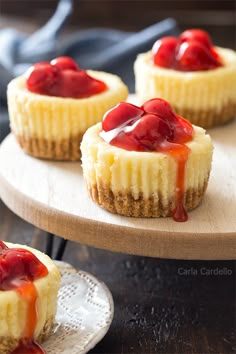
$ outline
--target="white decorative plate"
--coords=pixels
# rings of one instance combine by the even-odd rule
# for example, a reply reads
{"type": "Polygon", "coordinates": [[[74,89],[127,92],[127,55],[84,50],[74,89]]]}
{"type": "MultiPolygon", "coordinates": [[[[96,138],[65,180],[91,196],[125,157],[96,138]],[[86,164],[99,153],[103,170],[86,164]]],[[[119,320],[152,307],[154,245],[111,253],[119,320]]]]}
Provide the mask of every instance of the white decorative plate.
{"type": "Polygon", "coordinates": [[[82,354],[86,353],[96,345],[104,336],[107,332],[113,319],[114,309],[112,296],[106,285],[87,272],[77,270],[67,263],[55,261],[60,270],[62,277],[62,284],[59,292],[58,307],[54,332],[42,346],[45,350],[47,354],[82,354]]]}

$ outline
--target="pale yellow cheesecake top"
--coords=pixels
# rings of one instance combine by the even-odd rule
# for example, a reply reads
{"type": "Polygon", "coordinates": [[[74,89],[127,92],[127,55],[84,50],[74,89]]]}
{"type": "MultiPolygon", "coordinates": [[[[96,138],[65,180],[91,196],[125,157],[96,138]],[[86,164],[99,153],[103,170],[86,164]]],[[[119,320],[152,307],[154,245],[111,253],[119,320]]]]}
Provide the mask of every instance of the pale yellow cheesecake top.
{"type": "MultiPolygon", "coordinates": [[[[175,191],[177,164],[176,160],[170,155],[159,152],[146,152],[128,151],[109,144],[102,139],[99,134],[101,130],[101,124],[100,123],[88,129],[84,136],[81,144],[83,172],[85,179],[91,185],[96,185],[99,179],[104,186],[109,187],[113,192],[126,191],[131,191],[134,196],[138,196],[142,192],[144,196],[148,198],[151,194],[160,189],[163,194],[170,195],[174,195],[175,191]]],[[[207,180],[210,172],[213,149],[213,145],[210,136],[206,134],[204,129],[194,125],[194,139],[186,144],[191,149],[186,166],[185,183],[185,188],[197,188],[199,184],[207,180]]]]}
{"type": "MultiPolygon", "coordinates": [[[[100,80],[106,83],[109,89],[97,94],[93,95],[89,97],[83,98],[68,98],[45,95],[42,95],[29,91],[26,86],[26,77],[23,75],[14,79],[10,82],[8,86],[8,90],[12,89],[21,91],[22,95],[27,94],[25,95],[40,99],[42,96],[45,101],[52,101],[56,103],[64,102],[68,102],[76,104],[87,104],[95,101],[99,101],[102,99],[106,99],[110,97],[113,93],[118,91],[124,84],[120,78],[116,75],[104,72],[99,71],[87,70],[86,72],[92,77],[96,79],[100,80]]],[[[126,89],[127,91],[127,86],[126,89]]]]}
{"type": "Polygon", "coordinates": [[[221,59],[224,66],[222,66],[216,69],[208,70],[196,71],[192,71],[184,72],[179,70],[175,70],[170,68],[164,68],[153,64],[152,57],[152,52],[150,51],[138,55],[138,58],[142,58],[143,62],[147,65],[153,70],[153,73],[161,71],[165,72],[166,75],[180,77],[184,76],[184,78],[189,79],[194,79],[198,77],[202,78],[206,76],[209,77],[216,74],[217,75],[223,71],[225,71],[225,69],[236,68],[236,53],[234,50],[226,48],[216,47],[215,47],[217,52],[220,56],[221,59]]]}
{"type": "Polygon", "coordinates": [[[103,114],[109,109],[121,101],[125,101],[128,95],[128,88],[118,76],[109,73],[87,70],[89,75],[106,83],[109,88],[105,91],[86,98],[63,98],[59,97],[42,95],[30,92],[26,87],[26,78],[23,76],[14,79],[9,83],[7,92],[8,100],[8,106],[11,126],[15,134],[48,139],[60,139],[72,137],[82,133],[90,126],[102,120],[103,114]]]}
{"type": "Polygon", "coordinates": [[[183,107],[195,110],[207,110],[212,107],[216,108],[226,102],[236,102],[236,52],[228,48],[215,47],[222,60],[224,66],[211,70],[188,72],[184,72],[166,68],[159,67],[153,64],[151,58],[152,54],[151,51],[145,53],[139,54],[135,62],[134,67],[136,83],[136,91],[142,103],[152,97],[162,97],[176,106],[174,107],[183,107]]]}

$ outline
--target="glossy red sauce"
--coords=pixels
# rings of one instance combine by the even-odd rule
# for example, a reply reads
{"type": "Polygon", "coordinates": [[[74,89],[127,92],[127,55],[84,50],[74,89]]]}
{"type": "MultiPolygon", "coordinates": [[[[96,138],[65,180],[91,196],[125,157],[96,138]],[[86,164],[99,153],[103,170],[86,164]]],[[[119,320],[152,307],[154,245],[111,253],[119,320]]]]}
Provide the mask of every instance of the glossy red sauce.
{"type": "Polygon", "coordinates": [[[27,73],[26,85],[29,91],[40,94],[68,98],[84,98],[89,97],[107,90],[107,85],[103,82],[94,78],[87,74],[87,72],[79,68],[77,64],[69,57],[60,57],[48,62],[44,62],[38,63],[32,66],[27,73]]]}
{"type": "Polygon", "coordinates": [[[196,71],[216,69],[217,68],[223,66],[220,58],[215,48],[212,44],[211,39],[208,33],[199,29],[192,29],[182,32],[178,38],[172,37],[163,37],[155,42],[152,49],[152,58],[155,65],[166,68],[169,68],[181,71],[196,71]]]}
{"type": "Polygon", "coordinates": [[[42,347],[33,340],[28,340],[30,341],[22,341],[19,345],[11,354],[46,354],[42,347]]]}
{"type": "Polygon", "coordinates": [[[34,281],[47,275],[49,270],[40,262],[36,256],[26,249],[20,248],[9,248],[0,240],[0,291],[14,290],[28,303],[26,326],[23,331],[22,340],[12,354],[21,354],[36,353],[41,354],[45,352],[38,344],[34,342],[33,337],[37,322],[37,310],[36,303],[38,298],[37,289],[35,288],[34,281]]]}
{"type": "Polygon", "coordinates": [[[175,208],[172,215],[174,220],[179,221],[186,221],[188,218],[184,205],[184,197],[185,187],[184,183],[185,177],[185,167],[190,151],[189,147],[185,144],[193,139],[193,127],[191,123],[174,113],[168,102],[162,99],[155,98],[146,102],[140,107],[127,103],[122,102],[106,113],[103,119],[101,137],[108,143],[117,147],[132,151],[161,152],[172,156],[177,162],[177,168],[175,200],[175,208]]]}

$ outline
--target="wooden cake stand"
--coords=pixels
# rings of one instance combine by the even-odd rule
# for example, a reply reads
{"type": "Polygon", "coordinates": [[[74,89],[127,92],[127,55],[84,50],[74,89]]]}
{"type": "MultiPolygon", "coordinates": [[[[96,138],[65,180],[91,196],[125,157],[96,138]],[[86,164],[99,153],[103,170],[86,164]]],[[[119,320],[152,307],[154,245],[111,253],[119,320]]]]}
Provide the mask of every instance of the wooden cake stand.
{"type": "Polygon", "coordinates": [[[0,146],[0,195],[5,204],[14,212],[22,218],[40,228],[61,237],[91,246],[114,251],[146,256],[181,259],[236,259],[236,120],[225,126],[213,129],[210,132],[215,146],[212,170],[207,191],[201,205],[189,214],[189,220],[184,223],[178,223],[169,218],[159,218],[154,219],[125,217],[109,213],[98,206],[89,199],[83,180],[81,165],[77,162],[52,162],[38,159],[25,155],[16,142],[13,136],[9,135],[0,146]]]}

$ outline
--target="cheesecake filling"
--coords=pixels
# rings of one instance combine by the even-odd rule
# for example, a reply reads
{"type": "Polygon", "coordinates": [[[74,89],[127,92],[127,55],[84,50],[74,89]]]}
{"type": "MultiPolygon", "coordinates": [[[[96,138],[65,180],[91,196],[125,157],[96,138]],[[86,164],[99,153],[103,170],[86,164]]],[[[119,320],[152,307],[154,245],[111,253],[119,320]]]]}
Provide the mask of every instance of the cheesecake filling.
{"type": "Polygon", "coordinates": [[[34,352],[41,353],[45,353],[43,349],[33,339],[37,321],[37,303],[38,295],[37,290],[34,284],[34,281],[48,275],[48,269],[39,260],[35,255],[28,250],[21,248],[9,248],[0,240],[0,291],[14,290],[27,304],[27,316],[26,325],[23,329],[22,338],[17,347],[13,350],[11,354],[29,354],[34,352]]]}

